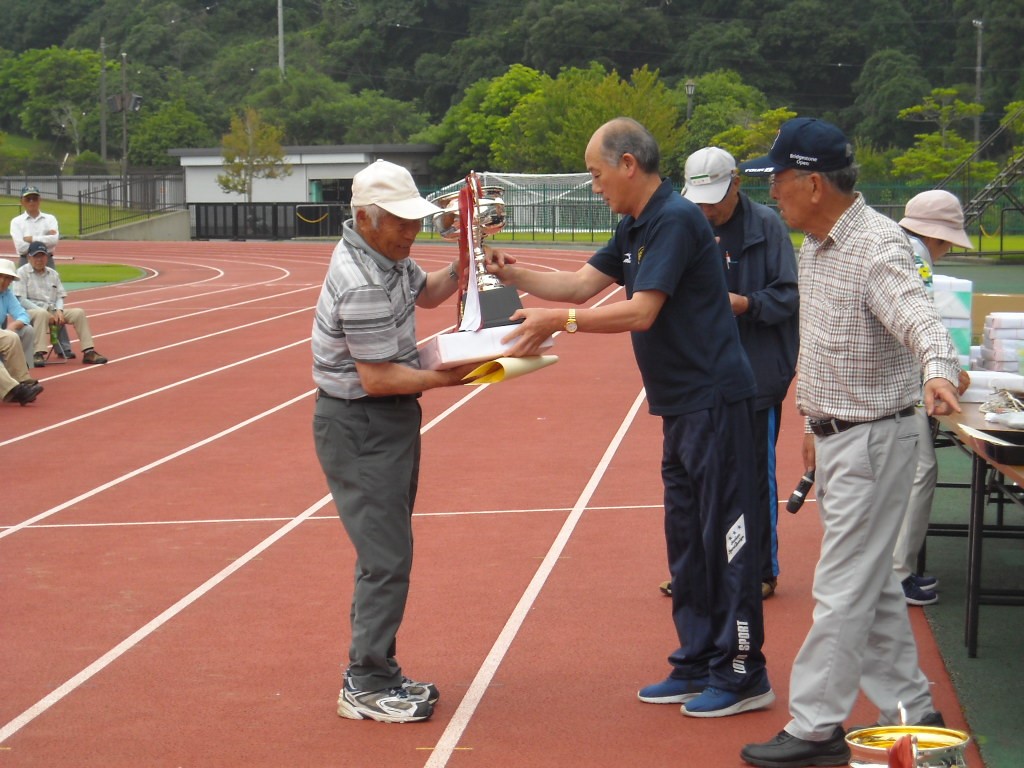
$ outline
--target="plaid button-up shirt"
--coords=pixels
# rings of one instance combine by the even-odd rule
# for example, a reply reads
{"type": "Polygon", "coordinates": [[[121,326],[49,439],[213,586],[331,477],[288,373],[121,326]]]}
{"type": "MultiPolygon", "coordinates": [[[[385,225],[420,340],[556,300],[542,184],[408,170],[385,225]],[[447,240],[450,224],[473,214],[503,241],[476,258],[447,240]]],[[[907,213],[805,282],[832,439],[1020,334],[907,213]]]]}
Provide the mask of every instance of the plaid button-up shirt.
{"type": "Polygon", "coordinates": [[[798,408],[807,417],[863,422],[883,418],[918,402],[922,378],[944,377],[955,385],[960,370],[956,351],[929,298],[914,263],[911,247],[906,235],[895,222],[867,206],[859,192],[853,203],[841,216],[823,241],[808,234],[799,253],[800,319],[800,347],[796,396],[798,408]]]}

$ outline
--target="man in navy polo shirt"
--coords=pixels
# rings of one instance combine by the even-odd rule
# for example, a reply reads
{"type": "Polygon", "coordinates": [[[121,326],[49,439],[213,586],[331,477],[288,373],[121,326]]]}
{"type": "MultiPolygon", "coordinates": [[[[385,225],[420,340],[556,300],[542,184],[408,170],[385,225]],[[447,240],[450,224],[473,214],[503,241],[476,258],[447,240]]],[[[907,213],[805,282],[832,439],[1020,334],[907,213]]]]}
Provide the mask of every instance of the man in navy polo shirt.
{"type": "Polygon", "coordinates": [[[761,648],[764,639],[758,542],[761,523],[754,474],[747,470],[754,465],[753,426],[754,377],[739,340],[715,238],[707,221],[696,205],[682,198],[659,173],[660,151],[652,135],[636,121],[621,116],[598,128],[584,153],[594,190],[622,218],[611,240],[576,272],[539,272],[516,266],[514,256],[491,250],[488,269],[505,282],[542,299],[582,304],[614,283],[625,284],[627,300],[605,306],[576,310],[530,308],[517,311],[512,318],[524,320],[507,337],[517,339],[511,355],[536,354],[541,343],[555,331],[605,333],[629,331],[652,414],[662,417],[664,434],[662,468],[668,557],[672,583],[672,609],[680,646],[669,658],[672,669],[666,680],[642,688],[637,695],[647,703],[678,703],[689,717],[718,717],[766,707],[774,701],[761,648]]]}

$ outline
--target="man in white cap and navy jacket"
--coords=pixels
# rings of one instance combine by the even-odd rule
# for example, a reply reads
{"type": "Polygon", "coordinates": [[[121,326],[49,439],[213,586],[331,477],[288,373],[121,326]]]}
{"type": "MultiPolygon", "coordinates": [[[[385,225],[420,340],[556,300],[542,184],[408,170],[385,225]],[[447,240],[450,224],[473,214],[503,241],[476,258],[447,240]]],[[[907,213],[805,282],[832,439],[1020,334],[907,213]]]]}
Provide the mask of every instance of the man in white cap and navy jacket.
{"type": "Polygon", "coordinates": [[[354,175],[351,203],[353,218],[344,223],[342,239],[334,249],[316,309],[312,332],[313,378],[318,388],[313,427],[316,450],[343,525],[356,552],[356,576],[351,608],[351,643],[337,710],[340,717],[402,723],[428,719],[439,696],[436,685],[409,680],[396,660],[396,636],[403,618],[409,587],[413,553],[412,514],[419,476],[421,410],[418,399],[424,390],[460,384],[476,363],[445,370],[422,370],[417,349],[414,317],[415,307],[434,308],[451,297],[458,287],[457,262],[428,274],[409,255],[424,218],[442,210],[420,196],[409,170],[381,159],[354,175]]]}
{"type": "Polygon", "coordinates": [[[710,223],[718,241],[730,301],[742,345],[753,370],[758,388],[754,408],[756,467],[743,469],[756,473],[760,510],[764,513],[758,545],[761,557],[762,598],[774,594],[779,573],[777,534],[778,492],[775,471],[775,449],[781,426],[782,406],[795,373],[799,341],[798,322],[799,299],[796,260],[789,232],[777,214],[767,206],[755,202],[742,192],[735,159],[727,150],[711,146],[696,151],[686,159],[684,197],[698,205],[710,223]]]}

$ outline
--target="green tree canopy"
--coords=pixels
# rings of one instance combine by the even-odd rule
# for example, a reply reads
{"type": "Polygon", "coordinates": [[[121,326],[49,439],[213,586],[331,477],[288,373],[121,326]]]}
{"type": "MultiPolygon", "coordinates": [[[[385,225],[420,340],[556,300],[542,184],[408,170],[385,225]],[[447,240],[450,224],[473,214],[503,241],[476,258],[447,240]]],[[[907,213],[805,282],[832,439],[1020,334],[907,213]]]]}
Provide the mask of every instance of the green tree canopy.
{"type": "Polygon", "coordinates": [[[131,163],[138,165],[159,167],[173,164],[167,153],[168,149],[207,146],[214,140],[213,134],[199,116],[187,108],[183,98],[164,104],[149,112],[141,119],[130,135],[129,156],[131,163]]]}
{"type": "Polygon", "coordinates": [[[584,169],[584,151],[593,132],[606,121],[618,116],[629,116],[643,124],[658,141],[665,158],[677,152],[680,138],[680,117],[676,99],[655,72],[643,67],[633,72],[629,81],[595,63],[585,70],[572,68],[564,70],[554,79],[542,79],[541,88],[524,98],[510,114],[505,131],[491,144],[495,169],[524,172],[578,172],[584,169]]]}

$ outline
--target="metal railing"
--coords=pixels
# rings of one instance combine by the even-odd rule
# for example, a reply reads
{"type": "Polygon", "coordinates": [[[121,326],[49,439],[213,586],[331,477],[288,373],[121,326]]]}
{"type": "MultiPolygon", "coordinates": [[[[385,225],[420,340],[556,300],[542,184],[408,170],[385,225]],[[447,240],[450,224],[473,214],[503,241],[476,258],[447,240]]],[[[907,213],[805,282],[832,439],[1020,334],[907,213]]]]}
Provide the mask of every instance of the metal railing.
{"type": "Polygon", "coordinates": [[[276,240],[303,237],[340,237],[342,224],[349,215],[349,206],[338,203],[190,203],[188,207],[191,224],[191,235],[193,239],[229,239],[233,240],[264,239],[276,240]]]}
{"type": "Polygon", "coordinates": [[[181,173],[171,174],[130,174],[125,177],[112,177],[77,193],[79,208],[79,230],[82,235],[149,218],[174,210],[183,210],[185,206],[183,177],[181,173]]]}

